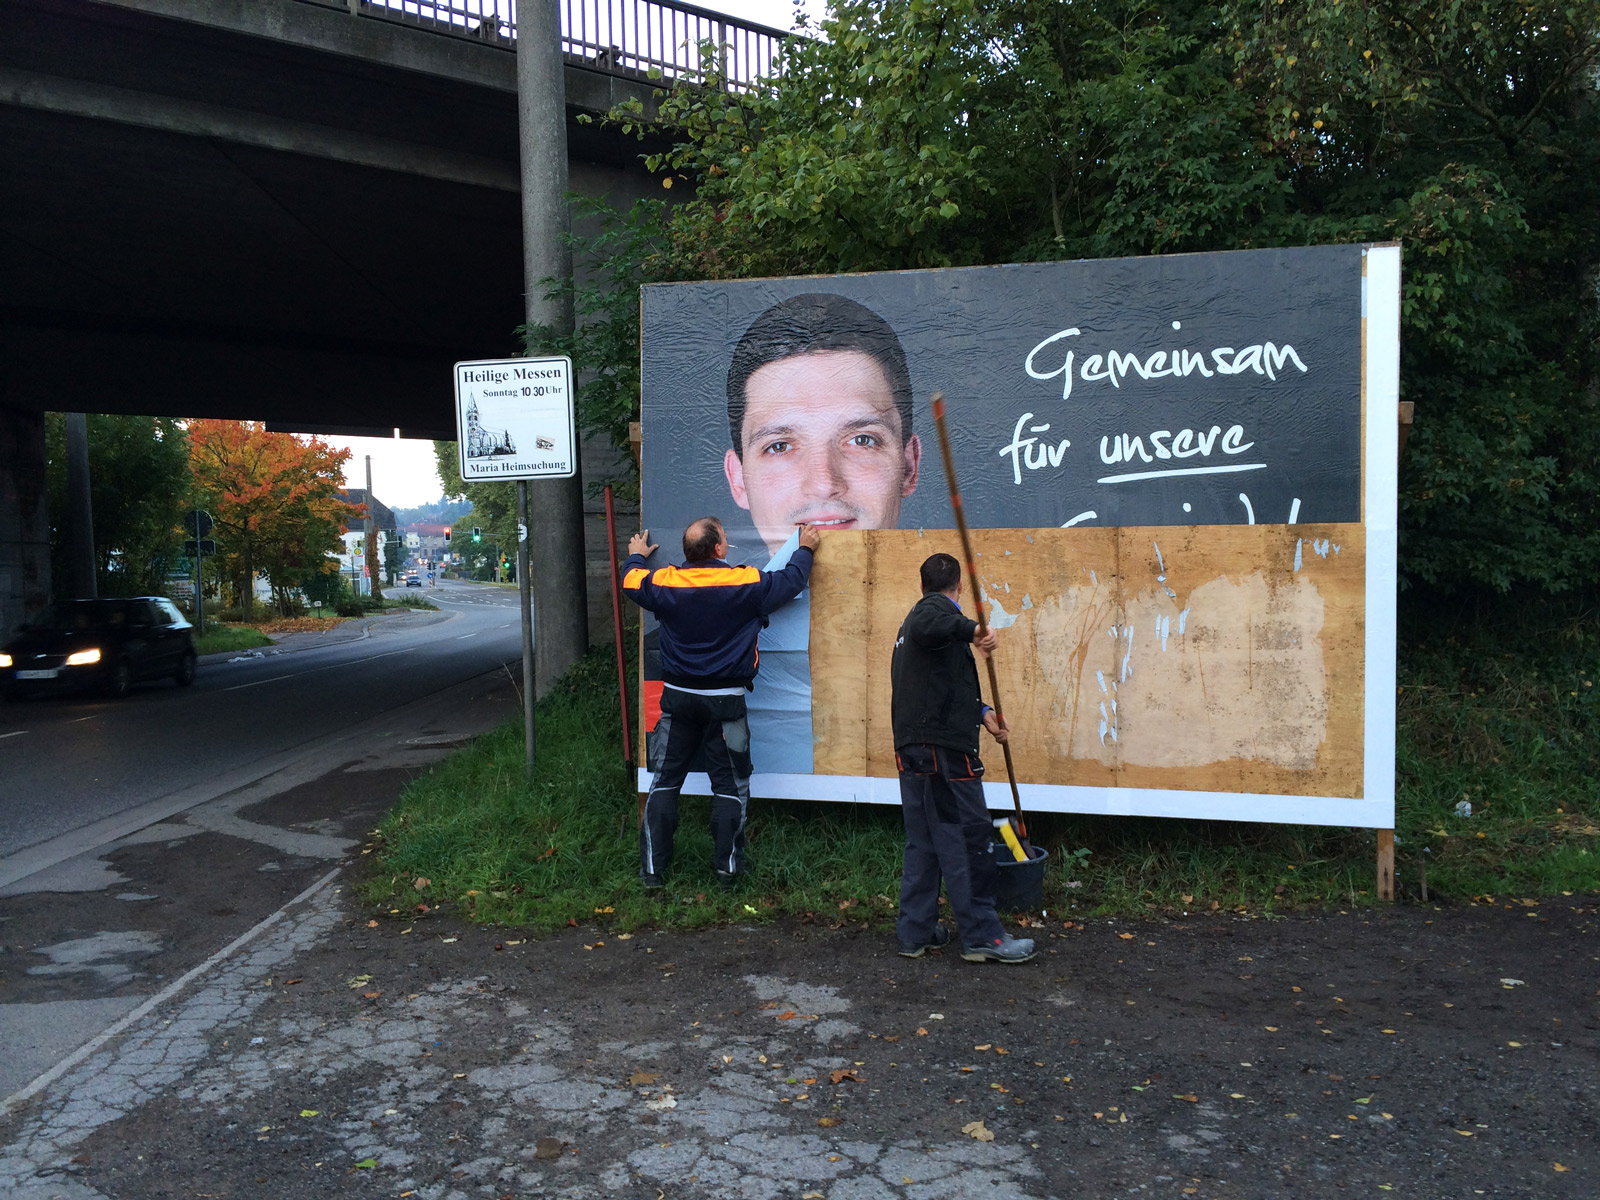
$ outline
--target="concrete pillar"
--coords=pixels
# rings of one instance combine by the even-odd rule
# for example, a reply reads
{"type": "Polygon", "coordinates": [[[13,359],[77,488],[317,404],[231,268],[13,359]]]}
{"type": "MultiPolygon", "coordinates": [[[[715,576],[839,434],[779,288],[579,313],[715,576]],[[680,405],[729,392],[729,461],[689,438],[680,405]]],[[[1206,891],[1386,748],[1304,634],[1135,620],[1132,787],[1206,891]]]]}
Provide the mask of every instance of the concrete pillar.
{"type": "Polygon", "coordinates": [[[67,466],[67,513],[57,515],[59,520],[64,518],[66,579],[59,582],[65,585],[67,594],[74,598],[92,599],[97,597],[97,558],[93,527],[93,512],[86,413],[64,413],[67,466]]]}
{"type": "MultiPolygon", "coordinates": [[[[517,62],[521,186],[527,321],[566,334],[573,329],[573,314],[569,295],[547,301],[542,280],[571,278],[571,251],[564,238],[569,228],[566,111],[558,0],[522,0],[518,7],[517,62]]],[[[537,689],[541,696],[588,648],[588,624],[581,469],[571,480],[533,482],[530,486],[529,556],[537,634],[535,649],[537,689]]]]}
{"type": "Polygon", "coordinates": [[[8,638],[18,624],[37,614],[49,603],[51,595],[47,476],[43,413],[24,412],[0,406],[0,638],[8,638]]]}

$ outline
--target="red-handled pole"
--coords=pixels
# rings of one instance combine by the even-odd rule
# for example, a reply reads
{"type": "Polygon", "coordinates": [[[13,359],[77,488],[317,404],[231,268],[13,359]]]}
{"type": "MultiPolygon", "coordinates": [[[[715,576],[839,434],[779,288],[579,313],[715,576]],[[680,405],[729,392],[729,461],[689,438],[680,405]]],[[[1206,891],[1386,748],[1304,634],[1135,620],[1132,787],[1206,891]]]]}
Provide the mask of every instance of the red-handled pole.
{"type": "Polygon", "coordinates": [[[625,765],[631,766],[633,761],[628,692],[626,681],[621,589],[616,554],[616,535],[613,490],[609,484],[604,487],[605,512],[609,551],[611,594],[614,622],[614,632],[621,712],[624,759],[625,765]]]}

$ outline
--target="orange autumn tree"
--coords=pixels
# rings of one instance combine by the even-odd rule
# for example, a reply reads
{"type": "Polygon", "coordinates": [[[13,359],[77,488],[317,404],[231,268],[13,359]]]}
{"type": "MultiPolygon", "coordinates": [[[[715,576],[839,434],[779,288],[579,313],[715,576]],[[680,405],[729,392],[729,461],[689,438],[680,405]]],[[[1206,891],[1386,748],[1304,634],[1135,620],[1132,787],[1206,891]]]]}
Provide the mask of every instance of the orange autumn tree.
{"type": "Polygon", "coordinates": [[[327,556],[342,550],[341,533],[348,522],[364,514],[364,506],[349,504],[338,497],[350,451],[335,449],[320,438],[268,432],[261,423],[198,419],[188,423],[192,474],[198,502],[212,514],[220,557],[237,580],[245,619],[251,619],[256,574],[265,574],[282,604],[288,587],[311,572],[337,570],[337,562],[327,556]]]}

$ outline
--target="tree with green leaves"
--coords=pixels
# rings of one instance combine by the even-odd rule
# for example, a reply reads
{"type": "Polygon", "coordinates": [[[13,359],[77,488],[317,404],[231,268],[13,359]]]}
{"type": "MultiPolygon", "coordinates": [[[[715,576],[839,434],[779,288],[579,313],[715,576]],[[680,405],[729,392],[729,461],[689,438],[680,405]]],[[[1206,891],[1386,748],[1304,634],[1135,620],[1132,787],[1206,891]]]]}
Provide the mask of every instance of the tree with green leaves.
{"type": "MultiPolygon", "coordinates": [[[[164,594],[168,574],[182,565],[182,518],[190,503],[189,449],[185,428],[177,419],[101,414],[87,415],[91,504],[94,518],[96,579],[101,595],[164,594]]],[[[49,508],[54,517],[51,532],[52,568],[58,579],[67,579],[61,521],[68,512],[64,414],[46,414],[46,446],[49,469],[49,508]]]]}
{"type": "MultiPolygon", "coordinates": [[[[1600,0],[1311,0],[1301,3],[1104,0],[836,0],[813,37],[789,38],[775,76],[751,90],[679,82],[666,92],[654,123],[637,106],[612,114],[627,132],[669,136],[671,146],[642,156],[666,188],[693,189],[684,203],[647,202],[610,218],[591,306],[590,347],[617,362],[637,337],[636,285],[661,280],[820,273],[1389,240],[1404,245],[1402,397],[1416,401],[1416,425],[1401,469],[1402,573],[1407,584],[1562,592],[1591,584],[1600,566],[1600,312],[1595,291],[1600,265],[1600,0]]],[[[637,383],[620,367],[588,418],[624,439],[637,383]]],[[[579,368],[601,366],[574,343],[579,368]]]]}

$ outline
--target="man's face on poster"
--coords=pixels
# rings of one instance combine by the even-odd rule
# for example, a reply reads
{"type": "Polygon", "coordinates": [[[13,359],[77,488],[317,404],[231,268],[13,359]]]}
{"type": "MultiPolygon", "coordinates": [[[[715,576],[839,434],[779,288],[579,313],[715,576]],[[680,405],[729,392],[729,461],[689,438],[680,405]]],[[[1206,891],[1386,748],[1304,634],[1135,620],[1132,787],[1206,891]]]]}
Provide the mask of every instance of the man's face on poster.
{"type": "Polygon", "coordinates": [[[892,386],[874,357],[856,350],[829,350],[796,355],[765,364],[748,377],[741,435],[743,455],[730,448],[725,457],[725,471],[734,501],[751,514],[753,524],[770,551],[778,550],[801,522],[823,530],[896,528],[901,504],[916,488],[921,449],[918,437],[904,438],[892,386]]]}

